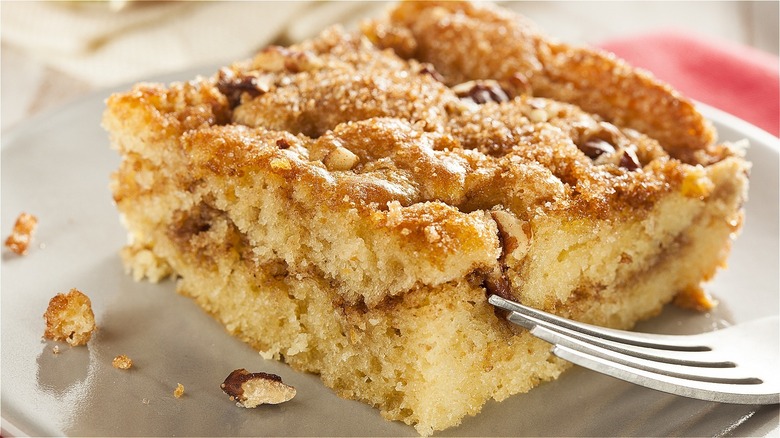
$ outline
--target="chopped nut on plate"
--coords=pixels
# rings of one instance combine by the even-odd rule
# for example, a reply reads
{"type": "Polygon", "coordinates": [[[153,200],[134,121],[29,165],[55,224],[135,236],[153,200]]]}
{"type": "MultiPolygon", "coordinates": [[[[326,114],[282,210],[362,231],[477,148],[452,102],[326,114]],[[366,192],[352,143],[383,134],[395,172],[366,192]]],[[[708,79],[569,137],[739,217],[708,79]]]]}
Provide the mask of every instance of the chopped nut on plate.
{"type": "Polygon", "coordinates": [[[260,372],[258,373],[250,373],[244,369],[237,369],[230,374],[221,385],[224,392],[229,395],[231,400],[236,401],[237,406],[248,408],[253,408],[262,404],[279,404],[290,400],[296,395],[296,391],[294,387],[284,384],[278,375],[260,372]]]}
{"type": "Polygon", "coordinates": [[[184,387],[181,383],[177,383],[177,386],[174,391],[173,394],[175,398],[180,398],[183,396],[184,392],[184,387]]]}
{"type": "Polygon", "coordinates": [[[125,355],[118,355],[113,359],[112,363],[113,367],[126,370],[132,367],[133,363],[132,359],[125,355]]]}
{"type": "Polygon", "coordinates": [[[25,255],[27,252],[34,233],[37,226],[38,220],[36,216],[23,212],[18,217],[14,225],[12,232],[6,240],[5,245],[13,252],[20,255],[25,255]]]}
{"type": "Polygon", "coordinates": [[[46,311],[43,315],[46,323],[44,338],[58,341],[65,341],[72,346],[85,345],[90,339],[96,328],[95,320],[90,299],[75,287],[66,294],[59,293],[50,300],[46,311]]]}

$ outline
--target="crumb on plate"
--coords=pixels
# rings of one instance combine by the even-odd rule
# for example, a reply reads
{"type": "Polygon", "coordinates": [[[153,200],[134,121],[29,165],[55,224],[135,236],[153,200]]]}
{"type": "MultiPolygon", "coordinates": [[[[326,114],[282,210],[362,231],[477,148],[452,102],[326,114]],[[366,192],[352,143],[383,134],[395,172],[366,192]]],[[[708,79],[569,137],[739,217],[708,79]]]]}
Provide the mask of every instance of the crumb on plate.
{"type": "Polygon", "coordinates": [[[26,255],[34,233],[37,226],[38,220],[36,216],[23,212],[17,218],[12,231],[8,238],[6,239],[5,244],[10,250],[19,255],[26,255]]]}
{"type": "Polygon", "coordinates": [[[132,359],[125,355],[118,355],[113,359],[112,363],[113,367],[125,370],[130,369],[133,365],[132,359]]]}
{"type": "Polygon", "coordinates": [[[73,288],[66,294],[59,293],[50,300],[44,316],[46,325],[44,338],[57,341],[65,341],[72,346],[86,345],[96,328],[95,320],[90,299],[78,289],[73,288]]]}

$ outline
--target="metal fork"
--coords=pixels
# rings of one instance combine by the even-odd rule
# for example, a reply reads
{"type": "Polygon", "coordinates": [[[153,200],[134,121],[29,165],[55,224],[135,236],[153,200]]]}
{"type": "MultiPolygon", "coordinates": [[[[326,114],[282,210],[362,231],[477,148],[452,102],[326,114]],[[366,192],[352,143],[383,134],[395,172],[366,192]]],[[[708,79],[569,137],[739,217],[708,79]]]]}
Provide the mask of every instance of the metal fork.
{"type": "Polygon", "coordinates": [[[507,320],[529,330],[531,334],[554,345],[552,351],[557,357],[610,376],[660,391],[697,399],[736,404],[780,404],[780,320],[777,316],[765,318],[706,333],[694,335],[658,335],[615,330],[577,322],[541,311],[491,294],[489,303],[508,311],[507,320]]]}

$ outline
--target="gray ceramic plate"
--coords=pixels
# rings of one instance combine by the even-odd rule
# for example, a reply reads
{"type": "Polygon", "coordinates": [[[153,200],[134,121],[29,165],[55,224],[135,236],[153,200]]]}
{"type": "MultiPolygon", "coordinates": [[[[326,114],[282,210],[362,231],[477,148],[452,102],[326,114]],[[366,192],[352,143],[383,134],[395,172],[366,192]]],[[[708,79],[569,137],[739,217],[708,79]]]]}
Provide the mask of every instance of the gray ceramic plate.
{"type": "MultiPolygon", "coordinates": [[[[34,246],[26,257],[18,257],[2,249],[2,435],[141,436],[212,436],[271,435],[318,436],[414,436],[412,427],[383,420],[376,410],[357,402],[340,399],[321,384],[316,376],[296,372],[283,364],[263,360],[256,352],[228,335],[219,324],[188,299],[177,295],[171,281],[155,285],[135,282],[124,274],[117,254],[126,239],[108,191],[108,176],[119,162],[99,124],[106,91],[35,119],[2,136],[2,236],[9,232],[16,217],[22,210],[39,216],[40,222],[34,246]],[[52,354],[53,343],[42,341],[44,311],[51,296],[75,287],[90,295],[100,329],[86,348],[70,348],[63,344],[58,355],[52,354]],[[219,388],[222,381],[235,368],[276,373],[299,390],[296,398],[287,404],[248,410],[236,407],[219,388]],[[111,359],[119,353],[129,355],[136,363],[129,372],[112,368],[111,359]],[[185,395],[179,400],[171,395],[178,382],[185,386],[185,395]]],[[[778,406],[758,407],[718,404],[681,398],[634,386],[576,367],[558,380],[500,403],[488,403],[477,417],[467,418],[460,427],[447,430],[446,435],[615,436],[684,435],[688,436],[769,435],[778,433],[778,406]]],[[[696,314],[673,309],[639,327],[643,330],[680,333],[708,330],[727,324],[778,313],[778,139],[726,114],[706,108],[707,115],[716,123],[724,140],[750,139],[749,157],[754,163],[745,230],[734,247],[729,266],[707,287],[722,303],[712,314],[696,314]]]]}

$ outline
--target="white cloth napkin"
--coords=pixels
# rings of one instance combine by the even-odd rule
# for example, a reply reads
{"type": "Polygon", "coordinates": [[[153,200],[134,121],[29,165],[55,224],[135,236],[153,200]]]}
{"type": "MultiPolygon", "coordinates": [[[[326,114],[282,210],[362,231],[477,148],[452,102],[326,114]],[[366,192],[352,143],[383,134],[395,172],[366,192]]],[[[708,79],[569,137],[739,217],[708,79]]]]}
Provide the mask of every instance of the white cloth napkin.
{"type": "Polygon", "coordinates": [[[305,16],[308,23],[321,29],[332,23],[331,19],[342,19],[353,9],[360,10],[360,3],[341,3],[338,7],[340,14],[332,14],[333,5],[307,1],[281,2],[154,2],[132,2],[116,11],[109,2],[2,2],[2,43],[11,44],[58,70],[96,86],[105,86],[142,79],[167,72],[204,65],[227,63],[250,55],[258,49],[272,42],[305,16]],[[321,11],[323,20],[315,20],[321,11]]]}

